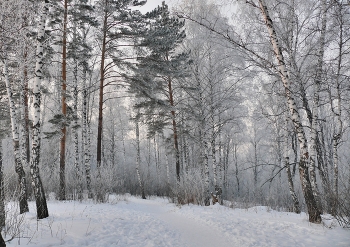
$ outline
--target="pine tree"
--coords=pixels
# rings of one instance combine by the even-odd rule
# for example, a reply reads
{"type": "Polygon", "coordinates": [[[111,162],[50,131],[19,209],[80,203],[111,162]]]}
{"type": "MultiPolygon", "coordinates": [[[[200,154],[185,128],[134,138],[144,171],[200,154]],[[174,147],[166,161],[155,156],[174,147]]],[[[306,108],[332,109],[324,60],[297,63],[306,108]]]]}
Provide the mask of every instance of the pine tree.
{"type": "Polygon", "coordinates": [[[163,1],[163,5],[146,14],[144,18],[148,21],[149,28],[145,32],[138,46],[142,47],[136,68],[134,69],[135,75],[130,81],[130,91],[136,93],[138,97],[142,97],[146,100],[135,106],[143,109],[149,128],[149,135],[152,136],[158,132],[162,132],[165,126],[170,125],[173,132],[173,141],[175,156],[176,179],[180,181],[180,158],[178,126],[176,108],[176,97],[174,85],[180,78],[186,77],[187,73],[188,53],[179,51],[179,47],[185,37],[184,22],[175,17],[171,16],[167,6],[163,1]]]}
{"type": "Polygon", "coordinates": [[[99,109],[98,122],[97,145],[97,168],[101,167],[103,133],[103,117],[104,89],[107,78],[111,81],[113,77],[110,70],[111,68],[110,64],[105,64],[107,58],[112,58],[115,65],[122,67],[124,58],[120,49],[118,49],[118,43],[124,38],[129,35],[133,35],[128,30],[138,12],[130,10],[130,6],[136,6],[143,5],[146,1],[130,0],[101,0],[96,3],[96,7],[101,24],[99,35],[99,37],[101,44],[100,77],[99,92],[99,109]]]}

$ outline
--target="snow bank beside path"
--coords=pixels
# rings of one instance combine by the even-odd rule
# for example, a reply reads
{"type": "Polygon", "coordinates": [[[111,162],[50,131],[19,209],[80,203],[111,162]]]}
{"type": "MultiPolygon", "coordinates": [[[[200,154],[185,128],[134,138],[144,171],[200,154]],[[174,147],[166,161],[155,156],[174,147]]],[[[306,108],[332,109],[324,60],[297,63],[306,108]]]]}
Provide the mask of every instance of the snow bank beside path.
{"type": "MultiPolygon", "coordinates": [[[[134,197],[122,197],[118,196],[106,204],[95,204],[91,202],[64,202],[52,201],[48,202],[50,217],[43,220],[37,221],[34,214],[30,213],[25,215],[21,228],[21,236],[9,242],[6,246],[63,246],[78,247],[82,246],[105,247],[115,246],[128,247],[209,247],[276,246],[314,246],[327,247],[339,246],[350,247],[350,231],[337,227],[329,229],[322,226],[308,223],[305,214],[299,214],[271,211],[264,207],[255,207],[247,210],[241,209],[232,209],[218,205],[206,207],[202,207],[193,205],[178,207],[170,203],[166,199],[156,198],[145,200],[134,197]]],[[[30,203],[30,211],[35,212],[34,203],[30,203]]],[[[10,235],[4,238],[9,239],[10,235]]]]}
{"type": "Polygon", "coordinates": [[[350,231],[339,227],[332,229],[327,228],[322,225],[310,224],[305,213],[299,214],[270,210],[266,207],[255,207],[247,209],[232,209],[218,205],[210,206],[205,208],[192,205],[180,208],[177,213],[217,229],[220,229],[230,241],[233,246],[274,246],[278,247],[303,246],[332,247],[339,246],[350,247],[350,231]]]}

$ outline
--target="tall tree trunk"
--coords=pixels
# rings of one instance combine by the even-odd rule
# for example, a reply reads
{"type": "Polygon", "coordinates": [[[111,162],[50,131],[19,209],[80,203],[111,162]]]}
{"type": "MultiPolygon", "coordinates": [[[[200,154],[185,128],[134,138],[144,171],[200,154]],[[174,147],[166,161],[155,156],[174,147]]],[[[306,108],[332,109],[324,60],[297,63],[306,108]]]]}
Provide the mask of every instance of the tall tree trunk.
{"type": "Polygon", "coordinates": [[[27,189],[25,172],[23,168],[22,162],[22,158],[20,150],[19,139],[20,141],[19,135],[18,122],[16,114],[16,108],[11,87],[8,76],[7,61],[6,59],[4,62],[4,69],[5,81],[9,103],[10,108],[10,112],[12,131],[12,135],[14,151],[15,159],[15,170],[18,175],[20,189],[19,196],[20,214],[24,213],[29,211],[27,199],[27,189]]]}
{"type": "Polygon", "coordinates": [[[289,152],[288,138],[289,130],[288,132],[289,127],[289,123],[287,113],[286,115],[285,137],[284,146],[285,166],[287,174],[289,189],[293,202],[294,206],[293,211],[298,214],[300,214],[301,210],[300,211],[300,206],[298,198],[295,192],[292,174],[291,173],[290,165],[289,152]]]}
{"type": "Polygon", "coordinates": [[[120,127],[122,138],[121,136],[122,140],[123,154],[123,178],[121,179],[125,180],[126,178],[126,153],[125,136],[125,131],[124,127],[125,127],[122,120],[121,112],[119,110],[118,115],[120,124],[121,128],[120,127]]]}
{"type": "Polygon", "coordinates": [[[217,177],[218,177],[217,172],[217,168],[216,151],[215,128],[214,123],[214,119],[213,112],[211,117],[212,125],[211,142],[211,149],[212,159],[213,177],[214,187],[216,187],[218,186],[217,177]]]}
{"type": "Polygon", "coordinates": [[[33,105],[34,109],[33,126],[32,154],[30,168],[33,186],[34,194],[36,199],[37,217],[39,219],[45,218],[49,216],[45,194],[43,186],[41,180],[39,171],[40,151],[41,130],[40,125],[40,119],[41,93],[40,88],[43,77],[43,46],[45,39],[44,35],[45,31],[46,16],[48,12],[49,6],[48,7],[49,0],[45,0],[45,3],[42,15],[41,15],[39,24],[37,41],[38,41],[36,53],[36,58],[35,77],[33,89],[33,105]]]}
{"type": "Polygon", "coordinates": [[[91,178],[90,151],[90,147],[89,143],[90,135],[88,120],[88,92],[86,80],[87,70],[85,67],[83,70],[83,79],[82,79],[84,83],[83,96],[82,110],[83,126],[82,130],[84,150],[83,158],[84,162],[85,174],[86,182],[86,186],[88,194],[88,198],[91,199],[92,197],[91,182],[91,178]]]}
{"type": "Polygon", "coordinates": [[[324,149],[325,145],[324,136],[323,126],[319,123],[319,131],[316,148],[318,149],[317,153],[318,167],[319,174],[322,182],[322,185],[324,196],[326,203],[326,212],[330,212],[331,210],[331,197],[330,199],[331,192],[328,171],[328,163],[323,155],[324,154],[326,153],[324,149]]]}
{"type": "Polygon", "coordinates": [[[201,171],[201,173],[204,173],[204,184],[205,188],[204,201],[205,206],[209,206],[210,204],[210,190],[209,192],[210,180],[209,171],[208,156],[207,151],[208,153],[208,146],[205,134],[206,124],[204,112],[204,106],[203,91],[200,78],[199,77],[198,65],[196,65],[195,68],[195,77],[197,84],[199,105],[200,109],[199,118],[199,122],[200,124],[198,132],[199,138],[199,163],[201,171]]]}
{"type": "Polygon", "coordinates": [[[257,147],[257,143],[254,139],[253,143],[254,153],[254,162],[253,175],[254,185],[254,189],[255,193],[257,193],[258,185],[257,187],[258,181],[258,157],[257,150],[258,152],[257,147]]]}
{"type": "Polygon", "coordinates": [[[168,91],[169,101],[172,111],[171,109],[172,124],[173,132],[174,148],[175,152],[176,172],[176,176],[178,183],[180,180],[180,156],[178,140],[178,136],[177,127],[175,110],[175,106],[173,97],[172,80],[169,76],[168,78],[168,91]]]}
{"type": "MultiPolygon", "coordinates": [[[[2,152],[2,137],[0,137],[0,229],[4,229],[2,228],[5,227],[5,201],[4,180],[3,171],[2,152]]],[[[1,235],[1,230],[0,233],[1,235]]],[[[0,246],[1,247],[1,244],[0,246]]]]}
{"type": "Polygon", "coordinates": [[[137,156],[136,159],[136,169],[138,180],[140,186],[142,199],[146,199],[145,195],[144,186],[140,173],[140,137],[139,128],[138,113],[135,119],[135,123],[136,141],[137,156]]]}
{"type": "Polygon", "coordinates": [[[318,207],[321,212],[323,211],[322,206],[321,200],[318,189],[316,181],[316,175],[315,171],[316,165],[316,156],[317,148],[316,150],[318,135],[318,123],[319,101],[319,96],[321,85],[323,69],[324,57],[325,36],[326,30],[326,14],[327,8],[325,0],[322,0],[322,7],[321,11],[322,13],[322,17],[321,32],[319,42],[319,48],[317,53],[317,57],[318,61],[317,60],[316,74],[314,82],[314,99],[312,111],[311,136],[310,141],[311,139],[310,148],[310,180],[314,196],[318,207]]]}
{"type": "MultiPolygon", "coordinates": [[[[224,159],[223,154],[223,147],[221,131],[220,131],[219,135],[218,152],[219,157],[218,166],[218,178],[220,186],[221,187],[223,187],[223,173],[222,175],[223,169],[223,163],[224,159]]],[[[220,118],[220,114],[219,117],[220,118]]],[[[220,123],[220,119],[219,120],[220,123]]]]}
{"type": "Polygon", "coordinates": [[[233,144],[233,150],[234,148],[233,152],[235,167],[235,175],[237,183],[237,190],[238,198],[240,195],[240,184],[239,173],[238,166],[237,149],[237,144],[233,144]]]}
{"type": "Polygon", "coordinates": [[[188,173],[188,172],[190,164],[190,160],[188,146],[188,142],[187,138],[185,134],[182,135],[183,152],[183,157],[184,169],[186,173],[187,175],[188,173]]]}
{"type": "Polygon", "coordinates": [[[204,139],[202,149],[203,147],[202,154],[202,159],[201,157],[202,163],[200,163],[204,165],[205,189],[206,191],[206,193],[204,196],[204,202],[205,206],[209,206],[210,204],[210,190],[209,192],[210,186],[209,166],[208,161],[208,145],[206,141],[204,139]]]}
{"type": "Polygon", "coordinates": [[[278,40],[272,20],[269,15],[267,7],[264,0],[259,0],[259,4],[261,12],[265,21],[276,58],[278,62],[278,66],[279,74],[283,83],[285,90],[287,101],[291,116],[292,121],[296,132],[298,137],[300,152],[300,158],[299,167],[300,179],[302,184],[302,188],[304,195],[305,201],[307,205],[309,217],[309,221],[313,223],[320,223],[322,219],[321,218],[321,213],[317,206],[310,183],[308,167],[309,166],[308,161],[309,156],[306,137],[303,127],[301,123],[301,119],[293,96],[290,87],[291,83],[288,74],[281,48],[279,44],[278,40]]]}
{"type": "Polygon", "coordinates": [[[228,181],[227,177],[228,173],[228,167],[230,151],[230,140],[227,136],[226,143],[224,146],[224,151],[223,156],[224,154],[223,161],[223,186],[226,192],[228,188],[228,181]]]}
{"type": "Polygon", "coordinates": [[[166,162],[166,169],[167,181],[167,185],[169,188],[170,184],[170,177],[169,162],[168,155],[166,151],[165,150],[166,162]]]}
{"type": "MultiPolygon", "coordinates": [[[[100,173],[101,161],[102,153],[102,149],[103,127],[103,91],[104,89],[105,71],[106,47],[107,37],[107,29],[108,13],[106,9],[104,14],[103,29],[103,35],[101,56],[100,69],[100,75],[99,96],[99,102],[98,123],[97,144],[97,163],[98,173],[100,173]]],[[[108,4],[106,0],[105,4],[105,8],[107,8],[108,4]]],[[[97,175],[100,176],[100,174],[97,175]]]]}
{"type": "Polygon", "coordinates": [[[67,132],[66,127],[66,116],[67,112],[66,95],[66,90],[67,68],[66,69],[67,62],[67,33],[68,11],[68,0],[64,0],[64,10],[63,29],[62,52],[62,97],[61,101],[62,107],[62,115],[64,119],[64,126],[62,126],[61,132],[62,134],[60,142],[60,179],[59,196],[59,200],[66,200],[66,194],[65,171],[65,163],[66,141],[66,136],[67,132]]]}
{"type": "Polygon", "coordinates": [[[157,176],[157,187],[156,185],[157,190],[156,192],[157,196],[160,196],[160,190],[161,184],[160,186],[161,180],[160,175],[161,171],[160,169],[159,154],[159,150],[157,141],[156,136],[156,134],[155,134],[153,139],[154,145],[154,158],[156,170],[157,176]]]}
{"type": "Polygon", "coordinates": [[[343,3],[337,3],[339,19],[339,38],[338,47],[339,51],[337,64],[336,85],[336,96],[335,98],[336,106],[333,106],[333,98],[330,99],[332,104],[331,107],[336,120],[333,136],[333,165],[334,171],[333,176],[333,193],[331,214],[335,217],[338,213],[338,206],[339,200],[338,191],[338,187],[339,173],[338,175],[339,166],[338,147],[341,141],[343,130],[342,112],[342,108],[341,85],[340,86],[341,80],[341,73],[342,63],[343,59],[344,45],[346,41],[346,37],[344,37],[344,31],[343,8],[343,3]]]}
{"type": "Polygon", "coordinates": [[[29,164],[30,160],[30,153],[29,132],[29,122],[28,101],[28,75],[26,63],[27,63],[27,53],[25,50],[24,57],[24,64],[21,87],[20,101],[21,101],[21,125],[22,132],[21,136],[22,140],[21,142],[22,154],[22,158],[23,164],[29,164]]]}
{"type": "MultiPolygon", "coordinates": [[[[336,120],[333,137],[332,139],[333,143],[333,184],[332,199],[331,214],[335,217],[338,213],[338,203],[339,199],[338,194],[338,186],[339,174],[338,176],[339,164],[338,147],[339,145],[341,140],[342,130],[342,126],[343,124],[341,118],[341,103],[340,90],[339,92],[340,86],[339,79],[338,77],[336,81],[337,93],[337,110],[333,109],[333,111],[335,115],[336,120]]],[[[339,72],[340,68],[338,68],[338,73],[341,73],[339,72]]],[[[339,64],[340,66],[340,61],[339,64]]],[[[339,78],[339,74],[338,75],[339,78]]]]}
{"type": "Polygon", "coordinates": [[[82,175],[80,167],[79,158],[79,150],[78,123],[78,72],[78,65],[76,59],[74,59],[73,80],[73,97],[74,101],[73,108],[73,123],[72,130],[74,146],[74,160],[75,176],[77,188],[77,194],[78,200],[82,200],[82,182],[81,175],[82,175]]]}

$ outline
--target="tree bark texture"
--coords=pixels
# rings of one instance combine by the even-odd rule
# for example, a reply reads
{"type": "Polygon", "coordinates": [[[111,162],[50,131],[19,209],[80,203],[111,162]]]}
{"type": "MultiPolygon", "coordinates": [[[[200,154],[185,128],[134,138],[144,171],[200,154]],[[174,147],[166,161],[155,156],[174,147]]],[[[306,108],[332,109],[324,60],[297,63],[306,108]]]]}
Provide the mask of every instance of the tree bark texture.
{"type": "MultiPolygon", "coordinates": [[[[22,79],[21,88],[21,92],[20,96],[21,100],[21,118],[22,132],[21,136],[22,140],[21,142],[22,144],[21,148],[23,164],[28,165],[30,161],[30,153],[29,132],[29,121],[28,100],[28,77],[27,66],[25,66],[24,69],[22,79]]],[[[24,59],[24,63],[28,62],[27,61],[27,53],[25,50],[24,59]]]]}
{"type": "Polygon", "coordinates": [[[341,79],[342,75],[341,73],[343,56],[345,51],[344,43],[346,42],[346,38],[344,35],[345,30],[343,16],[343,7],[342,3],[337,3],[339,19],[339,38],[338,47],[337,70],[335,85],[336,87],[336,91],[335,100],[336,106],[334,106],[331,97],[332,110],[336,120],[334,129],[333,138],[333,181],[332,204],[331,213],[334,217],[338,214],[339,198],[338,192],[339,174],[339,161],[338,148],[340,144],[343,132],[342,109],[342,100],[341,91],[344,89],[341,89],[341,79]]]}
{"type": "Polygon", "coordinates": [[[286,116],[286,123],[285,130],[286,128],[285,134],[284,149],[285,165],[287,176],[288,181],[289,189],[293,202],[294,205],[293,210],[295,213],[300,214],[301,212],[299,201],[297,195],[296,195],[294,186],[292,174],[291,173],[290,164],[288,144],[288,127],[289,125],[288,116],[286,116]]]}
{"type": "Polygon", "coordinates": [[[19,198],[20,214],[24,213],[29,211],[27,199],[27,188],[25,172],[22,163],[22,158],[20,148],[19,126],[16,114],[16,108],[13,95],[11,86],[9,81],[7,65],[7,61],[5,59],[4,64],[4,69],[5,81],[9,103],[10,109],[10,114],[12,130],[12,135],[14,151],[15,161],[15,170],[18,176],[19,184],[19,198]]]}
{"type": "Polygon", "coordinates": [[[322,13],[321,27],[321,31],[319,41],[319,48],[317,54],[317,62],[316,73],[314,83],[314,97],[313,101],[311,125],[310,152],[310,180],[314,196],[318,207],[321,212],[323,211],[322,206],[321,200],[318,189],[316,181],[316,171],[315,173],[316,165],[317,146],[318,132],[319,129],[318,124],[319,100],[319,95],[321,86],[324,58],[325,35],[326,31],[326,13],[327,9],[325,0],[322,0],[322,7],[321,11],[322,13]]]}
{"type": "MultiPolygon", "coordinates": [[[[99,102],[98,123],[97,144],[97,166],[99,172],[101,166],[102,150],[103,128],[103,93],[104,89],[105,71],[106,48],[107,36],[107,28],[108,14],[106,9],[104,15],[103,30],[102,51],[101,55],[100,70],[100,75],[99,96],[99,102]]],[[[105,6],[107,9],[107,2],[106,0],[106,6],[105,6]]]]}
{"type": "Polygon", "coordinates": [[[175,110],[175,106],[173,96],[172,80],[169,76],[168,78],[168,85],[169,103],[171,107],[172,126],[173,130],[173,134],[174,146],[175,153],[176,173],[176,177],[179,182],[180,180],[180,154],[178,140],[178,134],[177,127],[175,110]]]}
{"type": "Polygon", "coordinates": [[[86,76],[87,72],[85,68],[83,71],[83,80],[85,84],[84,86],[83,93],[83,104],[82,108],[83,120],[83,127],[82,131],[84,146],[84,156],[83,156],[85,172],[86,184],[86,188],[88,192],[88,198],[90,199],[92,198],[91,179],[91,175],[90,154],[90,134],[88,120],[88,91],[86,83],[86,76]]]}
{"type": "Polygon", "coordinates": [[[33,100],[34,114],[33,119],[32,154],[30,166],[30,170],[31,174],[34,193],[36,201],[37,217],[39,219],[45,218],[49,216],[45,194],[40,175],[39,171],[40,151],[41,130],[40,117],[41,109],[40,111],[41,101],[41,93],[40,88],[43,77],[43,48],[45,29],[46,16],[48,12],[49,7],[48,6],[49,1],[45,0],[45,3],[42,15],[41,15],[39,24],[37,41],[38,41],[36,53],[36,59],[35,76],[33,90],[33,100]]]}
{"type": "Polygon", "coordinates": [[[64,0],[64,9],[63,28],[62,51],[62,97],[61,101],[62,107],[62,116],[64,119],[64,125],[61,130],[60,151],[60,179],[59,196],[59,200],[66,200],[66,194],[65,171],[65,164],[66,142],[66,137],[67,133],[66,124],[67,106],[66,101],[66,91],[67,69],[67,33],[68,11],[68,0],[64,0]]]}
{"type": "Polygon", "coordinates": [[[0,138],[0,229],[4,229],[2,228],[5,227],[5,216],[6,218],[5,211],[5,199],[4,182],[3,171],[2,152],[2,138],[0,138]]]}
{"type": "Polygon", "coordinates": [[[136,141],[136,149],[137,153],[136,160],[136,169],[139,185],[140,186],[142,199],[146,199],[145,195],[144,186],[141,176],[140,171],[140,141],[139,124],[138,119],[135,119],[135,123],[136,141]]]}

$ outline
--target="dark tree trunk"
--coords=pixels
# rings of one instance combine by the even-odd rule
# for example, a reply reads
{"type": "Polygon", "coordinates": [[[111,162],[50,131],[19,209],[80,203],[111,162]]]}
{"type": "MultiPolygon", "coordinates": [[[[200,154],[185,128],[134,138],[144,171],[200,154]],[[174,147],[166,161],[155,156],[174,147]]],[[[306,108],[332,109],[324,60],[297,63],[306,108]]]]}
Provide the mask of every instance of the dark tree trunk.
{"type": "MultiPolygon", "coordinates": [[[[66,97],[66,83],[67,71],[66,67],[67,51],[67,32],[68,10],[68,0],[64,0],[64,9],[63,32],[62,55],[62,103],[61,101],[62,107],[62,114],[65,119],[66,117],[67,112],[66,97]]],[[[67,135],[66,124],[64,120],[64,125],[61,130],[62,134],[61,140],[60,143],[60,179],[59,196],[59,200],[64,200],[66,199],[65,176],[65,162],[66,140],[66,133],[67,135]]]]}
{"type": "MultiPolygon", "coordinates": [[[[4,185],[3,169],[2,158],[2,146],[1,144],[2,140],[0,137],[0,229],[2,229],[5,225],[5,202],[4,185]]],[[[0,242],[0,247],[1,247],[1,241],[0,242]]],[[[1,232],[0,230],[0,234],[1,236],[1,232]]],[[[0,241],[2,238],[2,235],[1,237],[0,241]]]]}
{"type": "Polygon", "coordinates": [[[178,140],[178,136],[176,118],[174,101],[173,96],[172,81],[170,77],[168,78],[169,102],[172,110],[171,111],[172,123],[173,131],[174,147],[175,151],[176,169],[176,173],[177,181],[180,181],[180,156],[178,140]]]}
{"type": "Polygon", "coordinates": [[[105,11],[104,21],[103,28],[103,33],[102,50],[100,68],[100,75],[99,96],[99,108],[98,123],[97,144],[97,166],[98,170],[99,170],[101,166],[102,148],[102,144],[103,122],[103,92],[104,88],[105,70],[106,47],[107,29],[107,20],[108,18],[107,11],[105,11]]]}
{"type": "Polygon", "coordinates": [[[1,231],[0,233],[0,247],[6,247],[6,244],[2,236],[1,231]]]}

